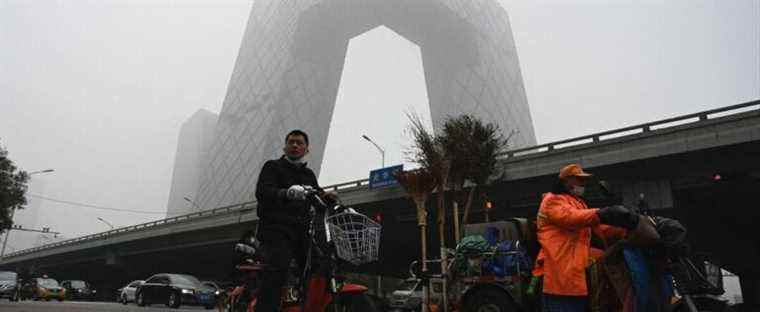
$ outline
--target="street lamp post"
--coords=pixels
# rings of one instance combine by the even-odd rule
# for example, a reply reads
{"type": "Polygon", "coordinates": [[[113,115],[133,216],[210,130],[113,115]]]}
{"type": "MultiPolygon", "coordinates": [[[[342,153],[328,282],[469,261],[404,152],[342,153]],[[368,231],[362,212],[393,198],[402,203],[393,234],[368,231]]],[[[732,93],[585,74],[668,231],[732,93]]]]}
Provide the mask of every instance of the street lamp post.
{"type": "Polygon", "coordinates": [[[39,174],[44,173],[48,173],[56,171],[53,169],[46,169],[44,170],[37,171],[31,172],[29,172],[28,175],[39,174]]]}
{"type": "Polygon", "coordinates": [[[191,199],[188,197],[183,197],[184,200],[190,203],[200,211],[204,210],[196,203],[191,199]]]}
{"type": "MultiPolygon", "coordinates": [[[[385,151],[376,143],[372,140],[366,135],[362,135],[362,138],[374,145],[378,150],[381,154],[381,168],[385,168],[385,151]]],[[[382,276],[380,271],[378,268],[378,273],[376,282],[377,282],[376,296],[377,295],[383,298],[382,289],[382,276]]],[[[380,263],[380,259],[378,259],[377,264],[379,267],[380,263]]]]}
{"type": "Polygon", "coordinates": [[[109,226],[112,231],[114,228],[114,227],[111,223],[100,217],[97,217],[98,220],[104,223],[109,226]]]}
{"type": "Polygon", "coordinates": [[[385,151],[377,144],[366,135],[362,135],[362,138],[366,140],[375,146],[381,154],[382,160],[382,168],[386,167],[385,166],[385,151]]]}
{"type": "MultiPolygon", "coordinates": [[[[2,250],[0,250],[0,259],[4,256],[11,228],[9,228],[8,230],[7,228],[2,248],[2,250]]],[[[36,174],[38,174],[54,172],[54,169],[47,169],[43,170],[35,171],[27,173],[30,176],[36,174]]],[[[16,208],[15,208],[11,210],[11,217],[10,215],[11,224],[13,224],[13,220],[15,215],[15,212],[16,208]]]]}

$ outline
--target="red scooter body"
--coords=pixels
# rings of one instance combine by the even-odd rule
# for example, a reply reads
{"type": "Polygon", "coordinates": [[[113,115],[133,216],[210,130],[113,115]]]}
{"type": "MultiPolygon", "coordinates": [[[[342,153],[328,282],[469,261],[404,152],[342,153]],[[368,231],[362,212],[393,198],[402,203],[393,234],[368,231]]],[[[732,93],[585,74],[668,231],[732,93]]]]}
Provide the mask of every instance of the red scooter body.
{"type": "MultiPolygon", "coordinates": [[[[364,215],[358,213],[351,208],[336,204],[329,207],[320,197],[320,191],[309,186],[303,186],[307,191],[307,199],[311,204],[308,214],[310,222],[306,233],[309,237],[306,250],[307,259],[304,265],[302,276],[308,277],[308,283],[297,287],[287,286],[282,289],[281,303],[282,311],[295,312],[322,312],[332,303],[336,305],[351,307],[351,311],[376,311],[371,301],[364,293],[368,290],[365,286],[354,284],[345,284],[337,285],[342,278],[337,275],[338,261],[347,261],[356,265],[377,261],[379,246],[380,225],[364,215]],[[312,255],[326,261],[319,265],[321,272],[311,271],[315,268],[311,264],[315,262],[312,255]],[[349,237],[346,233],[360,231],[362,235],[353,234],[349,237]],[[363,240],[357,241],[360,236],[363,240]]],[[[256,256],[262,247],[255,238],[255,233],[248,231],[241,239],[241,243],[236,244],[235,250],[246,255],[245,264],[238,265],[236,269],[245,274],[243,282],[229,294],[230,304],[236,312],[244,309],[248,312],[254,312],[257,300],[259,275],[265,268],[264,262],[256,256]]]]}
{"type": "MultiPolygon", "coordinates": [[[[305,310],[302,311],[301,305],[296,302],[283,302],[283,312],[322,312],[329,305],[333,298],[332,294],[327,291],[327,280],[321,276],[315,276],[310,279],[307,291],[307,301],[305,305],[305,310]]],[[[366,293],[368,288],[362,285],[347,283],[340,290],[340,294],[355,294],[366,293]]],[[[258,274],[262,269],[262,265],[258,264],[252,265],[242,265],[238,266],[239,270],[247,272],[250,278],[256,278],[258,274]]],[[[233,304],[243,296],[247,290],[245,286],[236,286],[229,295],[230,304],[233,304]]],[[[255,291],[249,295],[251,299],[247,306],[247,312],[255,312],[255,305],[257,301],[257,297],[255,291]]]]}

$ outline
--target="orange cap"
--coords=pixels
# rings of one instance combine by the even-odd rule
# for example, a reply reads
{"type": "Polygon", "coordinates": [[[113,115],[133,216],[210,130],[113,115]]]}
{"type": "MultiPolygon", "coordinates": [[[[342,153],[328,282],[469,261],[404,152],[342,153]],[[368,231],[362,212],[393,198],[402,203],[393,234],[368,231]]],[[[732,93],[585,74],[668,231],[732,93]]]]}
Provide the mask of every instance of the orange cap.
{"type": "Polygon", "coordinates": [[[586,172],[584,172],[581,166],[577,164],[571,164],[562,168],[559,173],[559,178],[561,179],[565,179],[572,176],[583,177],[589,177],[593,175],[586,172]]]}

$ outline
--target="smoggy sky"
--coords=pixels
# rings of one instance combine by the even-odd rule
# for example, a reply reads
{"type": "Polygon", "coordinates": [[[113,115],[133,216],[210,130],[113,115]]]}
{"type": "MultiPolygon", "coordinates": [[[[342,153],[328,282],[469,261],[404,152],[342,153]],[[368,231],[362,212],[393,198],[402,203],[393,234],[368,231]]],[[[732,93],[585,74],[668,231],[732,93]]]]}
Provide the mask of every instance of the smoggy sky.
{"type": "MultiPolygon", "coordinates": [[[[120,227],[163,217],[166,207],[179,128],[183,121],[199,108],[219,112],[253,1],[231,0],[184,0],[18,1],[0,0],[0,143],[9,150],[11,158],[26,171],[54,168],[54,173],[34,176],[29,192],[54,199],[151,213],[121,212],[40,201],[39,223],[72,237],[108,229],[98,216],[120,227]]],[[[509,13],[538,142],[542,143],[752,100],[760,98],[760,2],[752,0],[712,1],[588,1],[500,1],[509,13]]],[[[354,39],[350,43],[322,169],[322,185],[363,178],[381,162],[377,150],[359,136],[366,133],[386,149],[386,164],[401,164],[408,141],[402,130],[406,125],[405,111],[416,111],[429,117],[419,48],[382,26],[354,39]],[[383,122],[367,122],[368,115],[383,122]],[[353,154],[347,163],[345,152],[353,154]]]]}

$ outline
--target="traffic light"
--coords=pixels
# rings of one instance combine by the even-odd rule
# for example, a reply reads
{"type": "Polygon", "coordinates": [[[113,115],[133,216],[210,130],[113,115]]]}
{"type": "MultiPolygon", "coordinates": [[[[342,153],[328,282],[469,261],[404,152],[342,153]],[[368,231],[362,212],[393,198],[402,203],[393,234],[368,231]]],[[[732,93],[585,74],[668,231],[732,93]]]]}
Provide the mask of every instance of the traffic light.
{"type": "Polygon", "coordinates": [[[490,200],[486,200],[484,204],[484,216],[485,222],[490,222],[490,213],[493,207],[492,203],[490,200]]]}
{"type": "Polygon", "coordinates": [[[750,182],[755,179],[752,174],[748,171],[727,171],[729,172],[723,171],[718,172],[711,173],[710,179],[715,183],[735,183],[750,182]]]}

